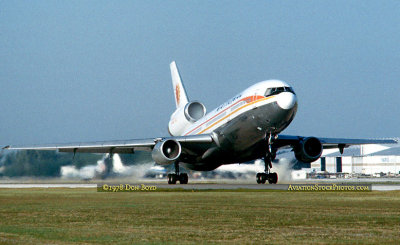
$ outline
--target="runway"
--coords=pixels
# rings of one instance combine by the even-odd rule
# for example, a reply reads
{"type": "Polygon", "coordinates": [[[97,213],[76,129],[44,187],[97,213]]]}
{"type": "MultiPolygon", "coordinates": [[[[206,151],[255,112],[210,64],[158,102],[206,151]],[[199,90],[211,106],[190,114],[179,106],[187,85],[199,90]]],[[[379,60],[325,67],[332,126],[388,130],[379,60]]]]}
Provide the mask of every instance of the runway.
{"type": "Polygon", "coordinates": [[[26,183],[21,184],[17,184],[13,183],[14,184],[0,184],[0,189],[3,188],[13,188],[17,189],[24,188],[97,188],[97,184],[74,184],[70,183],[66,184],[24,184],[26,183]]]}
{"type": "MultiPolygon", "coordinates": [[[[173,185],[164,184],[156,183],[130,183],[129,185],[133,186],[135,185],[140,187],[142,184],[146,186],[156,186],[158,190],[172,190],[176,189],[193,190],[288,190],[289,184],[275,184],[277,185],[269,184],[262,185],[258,184],[221,184],[217,183],[213,184],[203,183],[180,185],[181,184],[173,185]]],[[[8,184],[0,184],[0,189],[7,188],[19,189],[28,188],[91,188],[95,189],[99,186],[101,186],[104,184],[76,184],[72,183],[52,184],[32,184],[24,183],[22,184],[10,183],[8,184]]],[[[372,184],[371,187],[372,191],[396,191],[400,190],[400,185],[396,184],[391,185],[383,184],[372,184]]],[[[315,186],[314,183],[309,186],[315,186]]],[[[116,185],[121,185],[119,184],[113,184],[116,185]]],[[[324,183],[320,185],[327,184],[324,183]]]]}
{"type": "Polygon", "coordinates": [[[377,191],[389,191],[400,190],[400,185],[372,185],[372,190],[377,191]]]}

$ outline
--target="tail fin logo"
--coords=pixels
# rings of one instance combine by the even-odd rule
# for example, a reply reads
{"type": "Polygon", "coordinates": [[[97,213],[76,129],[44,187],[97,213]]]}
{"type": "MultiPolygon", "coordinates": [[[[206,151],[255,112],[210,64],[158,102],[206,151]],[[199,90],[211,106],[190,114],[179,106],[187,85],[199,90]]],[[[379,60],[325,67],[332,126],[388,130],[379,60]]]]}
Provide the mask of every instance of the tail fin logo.
{"type": "Polygon", "coordinates": [[[175,88],[176,98],[177,105],[180,105],[180,88],[178,84],[177,84],[175,88]]]}

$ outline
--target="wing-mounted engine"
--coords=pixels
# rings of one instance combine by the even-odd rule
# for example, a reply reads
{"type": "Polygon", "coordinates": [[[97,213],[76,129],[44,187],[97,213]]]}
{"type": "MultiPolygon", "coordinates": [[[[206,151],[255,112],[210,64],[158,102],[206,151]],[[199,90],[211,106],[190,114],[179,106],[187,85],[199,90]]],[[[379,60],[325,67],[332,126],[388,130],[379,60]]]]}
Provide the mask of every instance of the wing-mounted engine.
{"type": "Polygon", "coordinates": [[[178,136],[182,135],[187,128],[194,123],[200,119],[206,114],[206,110],[205,106],[201,103],[196,101],[194,101],[186,104],[186,105],[179,108],[171,115],[171,118],[168,127],[169,133],[173,136],[178,136]]]}
{"type": "Polygon", "coordinates": [[[181,145],[178,141],[171,139],[167,140],[166,140],[158,142],[155,146],[152,152],[152,157],[155,162],[159,164],[165,165],[173,163],[176,159],[178,159],[181,154],[182,150],[181,145]]]}
{"type": "Polygon", "coordinates": [[[296,159],[302,162],[306,163],[310,163],[319,159],[322,153],[323,149],[323,147],[319,139],[314,137],[307,137],[300,141],[297,146],[294,147],[294,151],[296,159]]]}

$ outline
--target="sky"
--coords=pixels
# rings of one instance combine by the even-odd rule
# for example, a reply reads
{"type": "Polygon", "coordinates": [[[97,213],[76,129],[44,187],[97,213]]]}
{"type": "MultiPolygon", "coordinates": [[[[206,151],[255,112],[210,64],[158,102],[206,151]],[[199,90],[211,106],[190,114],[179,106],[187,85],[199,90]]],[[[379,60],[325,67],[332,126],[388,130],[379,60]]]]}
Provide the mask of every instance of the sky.
{"type": "Polygon", "coordinates": [[[282,133],[310,136],[357,138],[400,137],[400,107],[399,103],[400,79],[400,1],[157,1],[0,1],[0,145],[34,144],[146,138],[168,136],[167,127],[170,115],[175,110],[169,67],[170,61],[176,61],[190,99],[203,102],[209,111],[253,84],[268,79],[281,79],[292,85],[298,97],[299,107],[294,122],[282,133]]]}

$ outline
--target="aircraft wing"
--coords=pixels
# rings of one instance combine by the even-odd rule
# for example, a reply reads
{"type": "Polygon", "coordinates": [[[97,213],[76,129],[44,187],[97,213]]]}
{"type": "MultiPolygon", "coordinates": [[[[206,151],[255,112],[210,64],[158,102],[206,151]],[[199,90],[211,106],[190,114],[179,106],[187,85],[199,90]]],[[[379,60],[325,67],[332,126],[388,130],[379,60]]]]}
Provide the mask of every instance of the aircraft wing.
{"type": "Polygon", "coordinates": [[[181,143],[182,145],[194,143],[212,143],[213,141],[212,137],[208,134],[204,134],[202,135],[195,135],[183,136],[171,137],[159,138],[137,139],[128,140],[108,141],[93,142],[79,143],[57,144],[42,145],[24,146],[9,146],[3,147],[3,149],[18,150],[57,150],[60,152],[87,153],[134,153],[135,150],[151,151],[157,143],[164,140],[173,139],[181,143]]]}
{"type": "MultiPolygon", "coordinates": [[[[375,144],[396,144],[398,140],[390,139],[357,139],[335,138],[322,138],[316,137],[321,143],[324,149],[328,149],[337,148],[341,149],[346,148],[352,145],[375,144]]],[[[278,135],[278,138],[273,142],[279,147],[292,146],[298,143],[308,137],[300,136],[282,135],[278,135]]]]}

